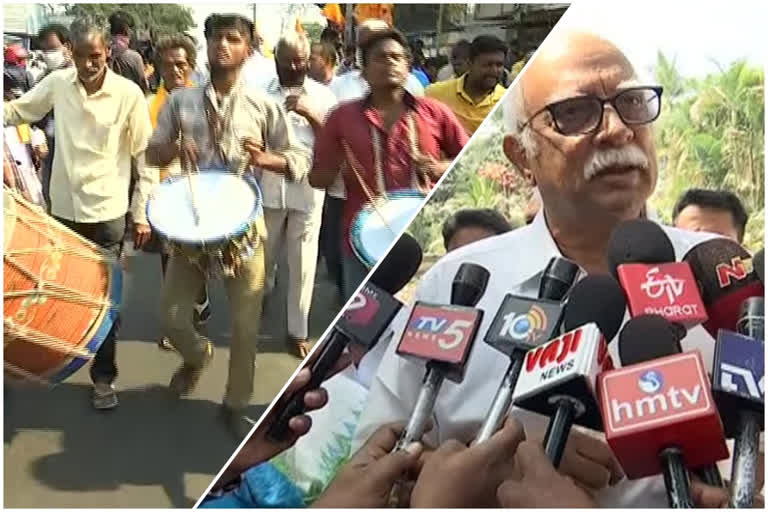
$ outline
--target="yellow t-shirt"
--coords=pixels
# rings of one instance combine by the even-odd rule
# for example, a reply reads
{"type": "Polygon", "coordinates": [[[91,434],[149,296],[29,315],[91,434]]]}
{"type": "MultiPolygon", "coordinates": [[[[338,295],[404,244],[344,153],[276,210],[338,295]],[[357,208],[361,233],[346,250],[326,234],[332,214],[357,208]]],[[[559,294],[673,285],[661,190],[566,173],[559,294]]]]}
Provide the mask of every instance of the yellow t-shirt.
{"type": "Polygon", "coordinates": [[[465,74],[461,77],[440,82],[428,86],[425,91],[425,95],[445,103],[454,113],[459,121],[467,131],[470,136],[474,133],[496,104],[502,97],[506,90],[503,86],[497,84],[493,91],[484,98],[478,102],[474,102],[464,88],[465,74]]]}

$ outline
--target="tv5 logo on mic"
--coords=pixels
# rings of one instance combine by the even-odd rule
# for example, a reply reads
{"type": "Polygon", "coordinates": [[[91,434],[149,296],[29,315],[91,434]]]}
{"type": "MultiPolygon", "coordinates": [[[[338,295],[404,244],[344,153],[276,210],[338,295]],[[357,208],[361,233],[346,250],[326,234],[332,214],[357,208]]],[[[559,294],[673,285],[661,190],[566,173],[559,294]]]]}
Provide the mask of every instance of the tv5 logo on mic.
{"type": "Polygon", "coordinates": [[[630,312],[633,317],[645,314],[656,314],[662,316],[671,322],[676,322],[689,327],[705,322],[708,317],[690,266],[683,262],[677,262],[658,265],[632,264],[621,265],[618,269],[619,280],[626,293],[630,312]]]}
{"type": "Polygon", "coordinates": [[[553,301],[532,299],[509,294],[506,295],[485,336],[485,342],[503,353],[511,355],[514,349],[525,351],[549,341],[559,328],[560,320],[563,307],[561,303],[553,301]]]}
{"type": "Polygon", "coordinates": [[[607,442],[616,454],[630,478],[638,478],[658,474],[661,470],[658,454],[666,446],[678,446],[682,448],[688,467],[699,467],[729,456],[723,438],[723,427],[709,387],[709,380],[700,355],[697,351],[669,356],[603,373],[598,378],[598,387],[607,442]]]}
{"type": "Polygon", "coordinates": [[[401,307],[401,303],[396,299],[371,283],[367,283],[354,297],[337,324],[337,328],[357,343],[366,346],[371,346],[377,341],[391,322],[401,307]]]}
{"type": "Polygon", "coordinates": [[[469,354],[471,346],[482,318],[482,314],[480,310],[468,307],[452,305],[439,305],[417,302],[413,309],[397,350],[398,354],[414,356],[422,359],[458,365],[463,364],[466,360],[469,354]]]}

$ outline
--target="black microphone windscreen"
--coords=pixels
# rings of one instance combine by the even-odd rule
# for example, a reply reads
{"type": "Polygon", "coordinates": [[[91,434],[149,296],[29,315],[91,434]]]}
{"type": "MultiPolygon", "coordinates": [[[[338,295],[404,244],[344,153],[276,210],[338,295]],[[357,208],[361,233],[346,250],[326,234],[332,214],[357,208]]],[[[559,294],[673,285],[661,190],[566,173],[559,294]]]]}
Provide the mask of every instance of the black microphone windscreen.
{"type": "Polygon", "coordinates": [[[454,278],[452,285],[451,304],[473,307],[477,304],[482,296],[485,292],[490,275],[489,271],[484,267],[480,265],[471,263],[462,263],[459,268],[454,278]]]}
{"type": "Polygon", "coordinates": [[[563,324],[566,331],[572,330],[591,322],[595,322],[608,342],[612,340],[618,331],[624,318],[626,307],[626,300],[625,295],[616,279],[609,275],[589,275],[577,283],[570,292],[569,299],[565,307],[563,324]]]}
{"type": "Polygon", "coordinates": [[[578,276],[581,269],[575,262],[561,257],[553,257],[548,264],[542,276],[539,289],[539,298],[557,301],[562,301],[572,286],[578,276]]]}
{"type": "Polygon", "coordinates": [[[644,263],[648,264],[674,262],[675,258],[674,248],[669,238],[659,225],[646,219],[637,219],[620,223],[612,233],[608,247],[608,261],[609,267],[614,276],[618,276],[616,269],[620,264],[635,263],[644,263]]]}
{"type": "Polygon", "coordinates": [[[391,295],[395,295],[410,281],[417,272],[421,265],[423,256],[421,247],[415,239],[404,232],[371,276],[370,282],[391,295]]]}
{"type": "Polygon", "coordinates": [[[764,262],[764,248],[763,248],[753,255],[753,265],[758,277],[763,284],[764,282],[764,269],[765,271],[764,262]]]}
{"type": "Polygon", "coordinates": [[[641,315],[631,319],[626,323],[619,336],[619,354],[622,365],[626,366],[676,354],[682,351],[680,344],[682,331],[660,315],[641,315]]]}

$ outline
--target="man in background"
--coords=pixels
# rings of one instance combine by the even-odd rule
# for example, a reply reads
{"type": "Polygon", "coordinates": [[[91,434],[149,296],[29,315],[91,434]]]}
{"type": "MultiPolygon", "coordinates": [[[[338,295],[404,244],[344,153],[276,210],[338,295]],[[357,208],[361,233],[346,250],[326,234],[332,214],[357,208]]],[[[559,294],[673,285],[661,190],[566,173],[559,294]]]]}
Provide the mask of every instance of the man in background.
{"type": "Polygon", "coordinates": [[[481,35],[474,39],[470,47],[470,56],[468,72],[460,77],[430,85],[425,92],[427,96],[439,100],[449,106],[470,136],[474,133],[496,104],[504,94],[506,90],[499,82],[504,66],[507,49],[506,44],[495,36],[481,35]]]}
{"type": "Polygon", "coordinates": [[[337,61],[337,53],[331,44],[327,42],[321,42],[317,43],[313,43],[311,47],[311,51],[309,69],[309,77],[323,85],[328,86],[334,78],[334,74],[337,61]]]}
{"type": "Polygon", "coordinates": [[[449,80],[460,77],[467,72],[469,65],[471,43],[465,39],[461,39],[452,48],[451,53],[450,62],[439,70],[436,81],[439,82],[449,80]]]}
{"type": "MultiPolygon", "coordinates": [[[[274,289],[277,270],[283,254],[288,268],[287,307],[288,340],[298,357],[303,358],[309,353],[308,324],[316,271],[319,235],[325,192],[310,185],[306,176],[297,181],[289,181],[282,175],[265,170],[261,181],[264,204],[264,215],[268,233],[265,256],[268,290],[274,289]]],[[[287,116],[299,143],[308,155],[312,154],[315,141],[327,114],[336,104],[335,97],[329,88],[307,77],[310,65],[310,43],[305,35],[294,32],[283,36],[278,42],[274,52],[277,77],[272,79],[266,86],[266,94],[287,110],[287,116]]]]}
{"type": "Polygon", "coordinates": [[[130,14],[120,11],[116,11],[109,17],[110,33],[112,40],[110,60],[110,67],[116,73],[134,82],[146,96],[149,91],[148,83],[145,76],[144,62],[140,54],[129,47],[131,40],[134,25],[134,21],[130,14]]]}
{"type": "Polygon", "coordinates": [[[743,204],[737,196],[729,191],[722,190],[688,189],[679,199],[673,210],[674,225],[679,228],[694,231],[702,231],[720,234],[741,243],[744,237],[748,216],[743,204]]]}
{"type": "MultiPolygon", "coordinates": [[[[171,93],[175,90],[196,86],[191,77],[195,68],[197,55],[195,46],[190,39],[182,34],[161,38],[155,49],[157,69],[161,80],[156,93],[148,98],[152,129],[156,128],[160,113],[167,103],[171,93]]],[[[197,303],[194,307],[193,318],[196,326],[204,325],[210,319],[211,309],[206,286],[202,285],[200,290],[197,303]]],[[[171,175],[179,175],[182,171],[179,159],[175,157],[168,166],[158,167],[152,167],[153,171],[157,172],[160,183],[171,175]]],[[[163,279],[166,275],[169,257],[167,244],[159,241],[154,233],[155,245],[160,244],[161,262],[163,279]]],[[[173,347],[168,337],[162,336],[157,343],[162,348],[170,351],[173,347]]]]}
{"type": "Polygon", "coordinates": [[[444,222],[442,229],[445,251],[449,252],[479,240],[502,234],[512,230],[512,226],[502,214],[492,209],[464,209],[455,213],[444,222]]]}
{"type": "MultiPolygon", "coordinates": [[[[50,24],[41,29],[38,35],[38,41],[43,51],[42,56],[47,68],[44,77],[57,70],[72,67],[72,46],[68,28],[59,24],[50,24]]],[[[46,204],[50,205],[50,183],[55,151],[55,129],[54,112],[50,111],[37,125],[44,131],[47,139],[48,153],[42,161],[41,176],[42,190],[46,204]]]]}

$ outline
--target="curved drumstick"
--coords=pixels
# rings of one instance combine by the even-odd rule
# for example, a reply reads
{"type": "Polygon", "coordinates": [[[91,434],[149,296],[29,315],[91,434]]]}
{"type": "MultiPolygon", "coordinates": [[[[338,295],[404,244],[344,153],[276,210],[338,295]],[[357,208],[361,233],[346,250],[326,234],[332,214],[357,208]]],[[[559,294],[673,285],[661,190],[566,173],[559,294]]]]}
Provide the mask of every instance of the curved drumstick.
{"type": "Polygon", "coordinates": [[[191,166],[186,157],[186,154],[184,150],[184,131],[182,130],[180,134],[180,142],[182,150],[181,152],[182,166],[184,168],[190,194],[190,200],[193,218],[194,222],[197,227],[200,223],[200,216],[197,198],[196,184],[192,178],[191,166]]]}

